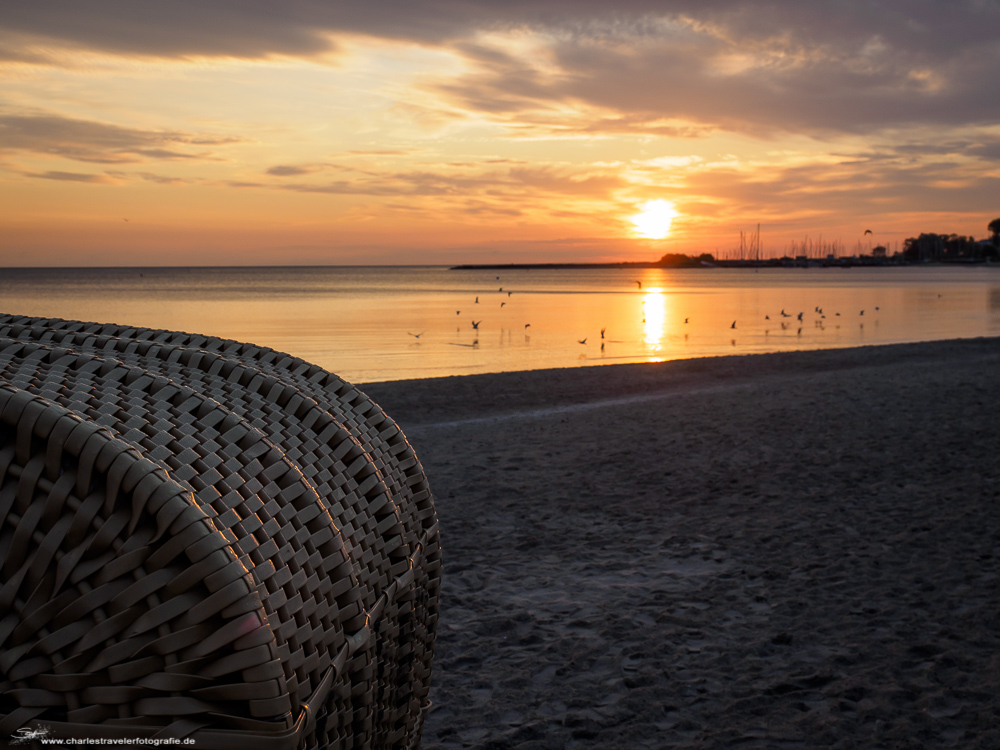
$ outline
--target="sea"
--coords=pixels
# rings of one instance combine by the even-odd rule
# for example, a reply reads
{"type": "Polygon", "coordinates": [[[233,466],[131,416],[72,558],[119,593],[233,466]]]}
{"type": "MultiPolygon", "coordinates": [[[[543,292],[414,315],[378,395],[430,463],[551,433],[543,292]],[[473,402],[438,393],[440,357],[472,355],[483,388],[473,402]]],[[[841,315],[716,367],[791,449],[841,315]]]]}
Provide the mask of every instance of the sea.
{"type": "Polygon", "coordinates": [[[454,270],[442,267],[253,267],[0,269],[0,313],[109,323],[192,332],[253,343],[293,354],[357,383],[800,350],[809,350],[1000,335],[1000,265],[895,267],[635,269],[631,268],[493,269],[454,270]]]}

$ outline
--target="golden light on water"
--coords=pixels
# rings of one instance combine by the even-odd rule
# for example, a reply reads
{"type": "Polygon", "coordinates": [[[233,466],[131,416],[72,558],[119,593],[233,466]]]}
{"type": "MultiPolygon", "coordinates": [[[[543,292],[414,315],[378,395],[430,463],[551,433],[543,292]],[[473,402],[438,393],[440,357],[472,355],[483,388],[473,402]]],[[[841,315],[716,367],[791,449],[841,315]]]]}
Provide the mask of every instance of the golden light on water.
{"type": "Polygon", "coordinates": [[[640,213],[629,218],[635,226],[635,231],[639,236],[651,239],[662,239],[668,236],[673,219],[677,216],[677,212],[673,204],[663,198],[645,202],[640,213]]]}
{"type": "Polygon", "coordinates": [[[659,351],[662,347],[662,342],[665,332],[667,312],[666,307],[666,298],[661,289],[654,287],[645,292],[643,303],[643,338],[648,350],[652,352],[659,351]]]}

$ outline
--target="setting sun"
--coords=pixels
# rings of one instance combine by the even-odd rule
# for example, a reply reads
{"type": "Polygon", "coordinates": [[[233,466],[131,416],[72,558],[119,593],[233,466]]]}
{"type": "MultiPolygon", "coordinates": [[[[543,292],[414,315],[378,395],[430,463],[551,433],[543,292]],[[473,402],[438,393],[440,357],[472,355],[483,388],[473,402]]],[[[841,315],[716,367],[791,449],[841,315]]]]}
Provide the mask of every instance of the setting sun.
{"type": "Polygon", "coordinates": [[[672,221],[677,213],[672,203],[663,199],[658,199],[646,202],[643,206],[642,212],[629,218],[636,228],[637,235],[650,239],[663,239],[669,234],[672,221]]]}

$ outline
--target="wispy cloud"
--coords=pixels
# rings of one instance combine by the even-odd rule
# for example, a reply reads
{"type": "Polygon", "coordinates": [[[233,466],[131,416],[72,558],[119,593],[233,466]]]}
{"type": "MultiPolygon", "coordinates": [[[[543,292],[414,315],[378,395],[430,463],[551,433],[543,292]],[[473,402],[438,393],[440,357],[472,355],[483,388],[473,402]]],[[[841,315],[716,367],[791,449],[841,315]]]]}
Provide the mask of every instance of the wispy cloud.
{"type": "Polygon", "coordinates": [[[238,138],[197,135],[173,131],[144,130],[102,122],[72,118],[50,113],[24,113],[0,113],[0,150],[29,152],[36,154],[61,157],[75,161],[102,164],[122,164],[153,160],[209,160],[217,158],[210,149],[239,142],[238,138]]]}
{"type": "Polygon", "coordinates": [[[60,181],[94,184],[118,184],[118,181],[107,175],[99,174],[53,171],[40,173],[35,173],[25,172],[26,176],[42,179],[60,181]]]}

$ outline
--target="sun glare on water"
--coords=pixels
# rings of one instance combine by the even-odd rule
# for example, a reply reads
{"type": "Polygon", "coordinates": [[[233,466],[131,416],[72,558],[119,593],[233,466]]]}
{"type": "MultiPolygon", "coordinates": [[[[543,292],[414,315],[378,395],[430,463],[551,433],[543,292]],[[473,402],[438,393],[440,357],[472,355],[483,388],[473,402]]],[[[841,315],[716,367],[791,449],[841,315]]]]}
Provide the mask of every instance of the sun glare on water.
{"type": "Polygon", "coordinates": [[[640,213],[629,218],[635,226],[635,230],[638,235],[650,239],[663,239],[669,234],[672,221],[677,214],[672,202],[662,199],[645,202],[640,213]]]}

